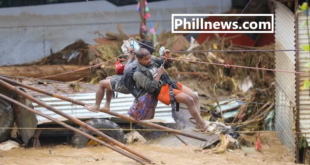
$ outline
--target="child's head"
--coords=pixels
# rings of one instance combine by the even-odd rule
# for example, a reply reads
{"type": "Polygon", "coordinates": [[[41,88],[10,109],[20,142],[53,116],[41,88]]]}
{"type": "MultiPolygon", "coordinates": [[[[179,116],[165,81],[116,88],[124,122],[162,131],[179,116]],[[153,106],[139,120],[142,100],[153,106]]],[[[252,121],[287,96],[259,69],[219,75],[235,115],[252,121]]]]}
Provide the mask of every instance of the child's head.
{"type": "Polygon", "coordinates": [[[141,41],[143,44],[140,43],[140,48],[144,48],[148,50],[150,53],[151,54],[153,54],[154,50],[155,49],[152,41],[144,40],[141,41]]]}

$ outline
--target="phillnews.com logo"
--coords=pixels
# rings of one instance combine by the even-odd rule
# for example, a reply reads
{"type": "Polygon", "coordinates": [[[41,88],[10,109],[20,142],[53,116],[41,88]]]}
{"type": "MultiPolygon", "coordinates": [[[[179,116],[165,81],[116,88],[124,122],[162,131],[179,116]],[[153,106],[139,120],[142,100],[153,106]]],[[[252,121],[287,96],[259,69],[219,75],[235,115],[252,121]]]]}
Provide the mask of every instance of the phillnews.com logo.
{"type": "Polygon", "coordinates": [[[274,33],[274,14],[172,14],[172,33],[274,33]],[[260,19],[254,19],[256,18],[262,18],[260,19]]]}

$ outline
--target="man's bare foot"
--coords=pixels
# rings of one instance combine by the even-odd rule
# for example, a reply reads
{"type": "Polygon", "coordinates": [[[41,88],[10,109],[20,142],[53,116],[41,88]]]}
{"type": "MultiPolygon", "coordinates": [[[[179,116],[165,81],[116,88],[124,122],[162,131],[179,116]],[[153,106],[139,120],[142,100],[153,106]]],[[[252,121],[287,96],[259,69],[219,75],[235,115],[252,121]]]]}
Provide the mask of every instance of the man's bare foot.
{"type": "Polygon", "coordinates": [[[196,129],[199,129],[201,133],[202,132],[206,132],[208,128],[209,124],[209,122],[207,121],[203,121],[203,123],[199,126],[196,125],[196,129]]]}
{"type": "Polygon", "coordinates": [[[103,108],[106,110],[110,111],[110,105],[106,105],[106,103],[103,108]]]}
{"type": "Polygon", "coordinates": [[[205,123],[203,127],[201,128],[201,132],[206,132],[208,128],[208,125],[205,123]]]}
{"type": "Polygon", "coordinates": [[[99,111],[99,106],[95,105],[85,105],[85,108],[90,111],[98,113],[99,111]]]}

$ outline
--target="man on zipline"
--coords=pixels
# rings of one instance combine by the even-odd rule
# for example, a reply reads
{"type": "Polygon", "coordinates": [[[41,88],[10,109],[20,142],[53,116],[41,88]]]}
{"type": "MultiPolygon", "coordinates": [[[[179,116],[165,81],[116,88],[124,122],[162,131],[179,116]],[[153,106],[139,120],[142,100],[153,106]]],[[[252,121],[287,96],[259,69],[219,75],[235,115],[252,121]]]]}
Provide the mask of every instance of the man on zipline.
{"type": "MultiPolygon", "coordinates": [[[[105,79],[100,81],[98,89],[96,93],[96,101],[95,105],[87,105],[85,106],[87,110],[95,112],[99,112],[99,110],[103,97],[104,99],[104,95],[106,92],[106,100],[105,104],[103,108],[107,110],[110,110],[110,103],[113,95],[113,91],[125,94],[130,94],[130,93],[126,87],[125,87],[121,81],[122,75],[115,75],[108,77],[105,79]]],[[[135,59],[135,57],[132,51],[129,51],[129,58],[126,64],[124,69],[124,73],[127,73],[130,69],[130,67],[129,67],[131,63],[138,63],[135,59]]],[[[153,47],[153,46],[152,42],[145,40],[142,41],[143,44],[140,44],[140,47],[153,47]]],[[[154,52],[154,49],[152,49],[152,52],[154,52]]]]}
{"type": "Polygon", "coordinates": [[[122,79],[124,79],[125,85],[129,92],[133,94],[137,101],[135,101],[133,106],[130,109],[128,113],[134,118],[140,120],[145,118],[150,119],[154,118],[155,109],[152,105],[158,100],[167,105],[174,104],[171,98],[174,97],[177,103],[183,103],[187,105],[190,114],[196,121],[196,125],[195,130],[203,132],[207,130],[207,125],[200,115],[200,107],[198,97],[194,92],[185,86],[178,82],[171,80],[165,72],[165,68],[170,67],[171,65],[168,59],[171,58],[170,51],[164,48],[160,51],[163,53],[163,61],[157,62],[152,58],[157,58],[152,56],[148,50],[144,48],[140,48],[139,50],[135,52],[138,64],[133,63],[129,66],[133,66],[129,73],[124,73],[122,79]],[[165,67],[163,66],[169,64],[165,67]]]}
{"type": "MultiPolygon", "coordinates": [[[[99,85],[99,88],[96,94],[96,104],[92,106],[86,106],[87,109],[91,111],[98,111],[101,101],[103,98],[105,88],[110,89],[107,93],[105,108],[109,109],[110,103],[112,96],[112,90],[122,93],[132,93],[136,98],[134,103],[129,110],[128,114],[136,120],[140,120],[153,119],[158,100],[167,105],[174,104],[171,99],[174,97],[171,92],[175,95],[175,98],[178,103],[183,103],[187,105],[190,113],[195,120],[197,124],[195,129],[198,131],[206,131],[207,127],[206,123],[203,120],[200,115],[199,97],[190,89],[180,83],[173,83],[174,89],[169,88],[172,82],[166,82],[164,85],[160,80],[163,73],[164,75],[164,68],[160,66],[163,65],[167,68],[171,66],[170,60],[166,60],[162,65],[162,61],[151,55],[151,54],[147,49],[152,50],[153,44],[147,43],[147,46],[143,45],[141,47],[136,53],[136,61],[132,55],[126,66],[123,76],[116,75],[111,77],[111,79],[102,80],[99,85]],[[133,82],[129,80],[133,78],[133,82]],[[139,71],[136,69],[139,68],[139,71]]],[[[170,50],[165,49],[161,51],[163,59],[167,58],[171,58],[170,50]]],[[[170,79],[166,74],[166,78],[170,79]]]]}

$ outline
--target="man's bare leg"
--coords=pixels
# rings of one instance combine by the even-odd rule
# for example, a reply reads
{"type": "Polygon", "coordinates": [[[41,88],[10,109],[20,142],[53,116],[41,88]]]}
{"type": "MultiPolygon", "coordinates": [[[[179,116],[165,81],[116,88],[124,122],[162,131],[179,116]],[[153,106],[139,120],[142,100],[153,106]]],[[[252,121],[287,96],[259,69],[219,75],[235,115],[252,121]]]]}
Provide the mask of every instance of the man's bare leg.
{"type": "Polygon", "coordinates": [[[183,92],[175,96],[176,101],[179,103],[183,103],[187,105],[188,109],[188,110],[191,115],[196,121],[196,127],[194,128],[198,129],[203,132],[207,130],[208,126],[201,117],[197,109],[196,108],[194,100],[191,96],[188,95],[183,92]]]}
{"type": "Polygon", "coordinates": [[[104,79],[106,80],[101,80],[99,83],[98,89],[96,93],[96,101],[95,105],[85,105],[86,109],[90,111],[97,112],[99,112],[99,110],[102,100],[104,97],[105,89],[107,88],[111,90],[110,81],[110,79],[104,79]]]}
{"type": "Polygon", "coordinates": [[[195,103],[195,106],[199,113],[199,115],[201,115],[201,111],[200,107],[199,96],[192,91],[192,90],[187,87],[183,85],[182,86],[182,92],[183,92],[188,95],[192,97],[195,103]]]}
{"type": "Polygon", "coordinates": [[[107,88],[106,89],[106,103],[105,101],[104,109],[109,110],[110,110],[110,104],[112,99],[113,93],[113,91],[107,88]]]}

